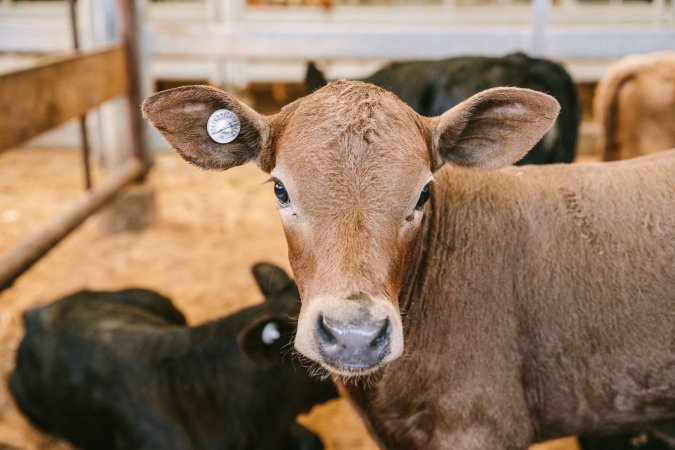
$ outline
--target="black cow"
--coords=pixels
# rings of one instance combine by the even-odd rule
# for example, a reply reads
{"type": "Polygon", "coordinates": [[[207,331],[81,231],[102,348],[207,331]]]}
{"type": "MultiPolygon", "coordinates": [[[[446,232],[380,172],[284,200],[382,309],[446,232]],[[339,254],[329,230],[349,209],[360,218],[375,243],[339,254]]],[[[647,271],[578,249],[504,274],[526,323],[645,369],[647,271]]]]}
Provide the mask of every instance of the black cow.
{"type": "Polygon", "coordinates": [[[20,408],[38,428],[67,439],[82,449],[153,449],[222,449],[317,450],[323,447],[318,437],[295,422],[296,416],[317,404],[337,396],[333,382],[314,379],[284,354],[292,349],[291,341],[300,304],[296,286],[280,268],[267,264],[258,264],[253,269],[257,282],[266,298],[263,304],[247,308],[227,317],[195,327],[188,327],[183,316],[166,297],[148,290],[132,289],[115,292],[78,292],[46,306],[27,311],[24,316],[26,334],[18,351],[16,368],[10,379],[10,389],[20,408]]]}
{"type": "MultiPolygon", "coordinates": [[[[437,116],[476,93],[492,87],[507,86],[527,88],[550,94],[557,99],[561,106],[561,112],[555,124],[539,143],[516,164],[521,165],[527,164],[568,163],[574,160],[581,110],[581,104],[571,77],[561,65],[545,59],[531,58],[521,52],[501,57],[466,56],[434,61],[420,61],[390,64],[363,80],[390,90],[420,114],[427,116],[437,116]]],[[[305,82],[308,89],[313,90],[326,84],[326,78],[311,62],[308,67],[305,82]]]]}

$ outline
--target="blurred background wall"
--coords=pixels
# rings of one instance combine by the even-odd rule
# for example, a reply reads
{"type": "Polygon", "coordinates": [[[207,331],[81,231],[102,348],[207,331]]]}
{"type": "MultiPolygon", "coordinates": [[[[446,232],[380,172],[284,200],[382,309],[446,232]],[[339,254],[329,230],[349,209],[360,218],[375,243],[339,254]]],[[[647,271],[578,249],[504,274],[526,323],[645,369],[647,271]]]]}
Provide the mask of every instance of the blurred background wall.
{"type": "MultiPolygon", "coordinates": [[[[610,63],[625,55],[675,49],[675,0],[128,0],[135,1],[141,16],[141,35],[142,83],[144,94],[185,84],[207,83],[236,92],[263,112],[273,112],[282,105],[305,93],[302,83],[307,61],[315,61],[329,79],[363,77],[390,61],[437,59],[461,55],[499,55],[519,51],[561,62],[572,75],[581,95],[585,111],[580,152],[584,152],[584,140],[592,141],[597,133],[591,116],[591,101],[595,84],[610,63]]],[[[0,71],[22,66],[45,54],[69,50],[72,46],[67,0],[0,0],[0,71]]],[[[81,45],[84,50],[103,47],[115,40],[115,0],[78,0],[76,4],[81,45]]],[[[112,103],[89,115],[88,121],[94,150],[103,156],[126,132],[126,124],[112,103]]],[[[33,146],[77,146],[79,135],[76,124],[70,124],[34,140],[33,146]]],[[[167,149],[157,134],[148,133],[149,145],[155,149],[167,149]]]]}

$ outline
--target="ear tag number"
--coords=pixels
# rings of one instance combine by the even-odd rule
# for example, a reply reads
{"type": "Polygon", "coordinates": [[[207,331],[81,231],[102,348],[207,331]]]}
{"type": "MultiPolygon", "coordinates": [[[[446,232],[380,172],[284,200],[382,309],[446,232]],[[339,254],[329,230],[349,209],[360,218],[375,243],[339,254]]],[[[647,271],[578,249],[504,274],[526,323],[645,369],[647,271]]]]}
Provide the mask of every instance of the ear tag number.
{"type": "Polygon", "coordinates": [[[241,127],[239,118],[233,111],[226,109],[219,109],[212,113],[207,122],[207,130],[210,137],[217,143],[225,144],[233,141],[239,133],[241,127]]]}

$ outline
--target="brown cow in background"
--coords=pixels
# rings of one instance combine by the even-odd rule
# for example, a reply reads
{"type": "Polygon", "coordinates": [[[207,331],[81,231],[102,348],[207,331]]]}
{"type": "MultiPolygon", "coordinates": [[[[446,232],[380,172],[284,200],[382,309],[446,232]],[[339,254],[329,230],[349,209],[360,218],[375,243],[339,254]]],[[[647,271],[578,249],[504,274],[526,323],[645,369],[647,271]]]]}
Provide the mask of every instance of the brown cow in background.
{"type": "Polygon", "coordinates": [[[329,371],[342,385],[383,448],[414,450],[486,450],[525,449],[530,443],[566,435],[620,431],[675,418],[675,202],[675,151],[616,163],[512,167],[554,123],[560,105],[550,96],[525,89],[495,88],[477,94],[436,118],[421,117],[392,93],[363,82],[335,82],[287,106],[275,116],[262,116],[223,91],[205,86],[185,87],[154,94],[143,105],[145,115],[185,159],[203,168],[223,170],[251,161],[271,175],[289,248],[289,258],[303,300],[294,347],[329,371]]]}
{"type": "Polygon", "coordinates": [[[625,159],[672,148],[675,148],[675,51],[625,57],[612,64],[597,86],[594,103],[594,113],[601,126],[601,150],[606,161],[625,159]]]}

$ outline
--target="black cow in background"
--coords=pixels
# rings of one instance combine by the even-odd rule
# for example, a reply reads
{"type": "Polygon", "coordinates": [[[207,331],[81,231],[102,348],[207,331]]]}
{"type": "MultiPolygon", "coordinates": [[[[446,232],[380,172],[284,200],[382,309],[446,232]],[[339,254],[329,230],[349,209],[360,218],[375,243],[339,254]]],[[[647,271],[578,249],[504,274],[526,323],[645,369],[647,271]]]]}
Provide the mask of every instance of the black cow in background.
{"type": "Polygon", "coordinates": [[[265,297],[265,302],[221,319],[189,328],[183,316],[166,297],[148,290],[132,289],[115,292],[79,292],[46,306],[29,310],[24,315],[26,334],[18,350],[16,368],[10,379],[10,389],[20,408],[34,424],[45,431],[65,438],[80,448],[96,450],[224,449],[317,450],[324,448],[318,437],[296,423],[296,416],[317,404],[338,396],[333,383],[312,378],[288,354],[300,306],[297,288],[283,270],[268,264],[257,264],[252,271],[265,297]]]}
{"type": "MultiPolygon", "coordinates": [[[[427,116],[437,116],[476,93],[492,87],[507,86],[526,88],[546,93],[556,98],[561,106],[561,112],[555,124],[539,143],[520,161],[518,165],[532,164],[571,163],[575,156],[578,131],[581,115],[581,104],[571,77],[561,65],[545,59],[531,58],[521,52],[501,57],[466,56],[434,61],[420,61],[389,64],[363,80],[384,88],[394,93],[418,113],[427,116]]],[[[305,84],[310,91],[326,85],[326,79],[314,64],[310,63],[307,70],[305,84]]]]}

